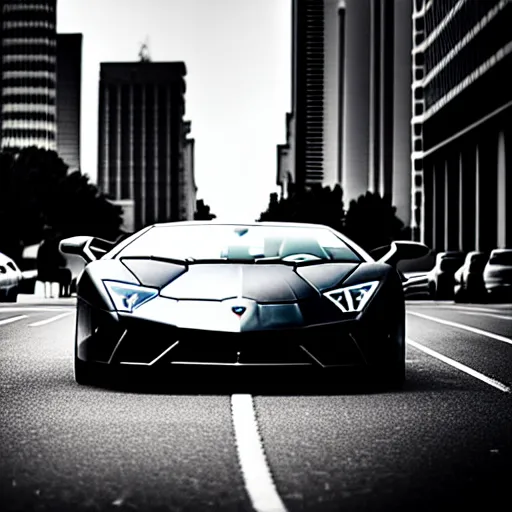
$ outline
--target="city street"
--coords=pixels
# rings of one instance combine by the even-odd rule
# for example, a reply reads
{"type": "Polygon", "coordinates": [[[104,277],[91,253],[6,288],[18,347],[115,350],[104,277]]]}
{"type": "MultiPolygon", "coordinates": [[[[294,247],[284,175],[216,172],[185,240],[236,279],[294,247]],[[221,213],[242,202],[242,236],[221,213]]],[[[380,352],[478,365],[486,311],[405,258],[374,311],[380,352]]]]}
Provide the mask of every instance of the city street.
{"type": "Polygon", "coordinates": [[[301,510],[380,511],[461,510],[470,506],[496,511],[510,510],[510,485],[512,474],[512,304],[473,305],[420,301],[407,303],[407,383],[401,392],[382,392],[350,384],[350,379],[320,381],[262,371],[244,382],[233,379],[222,385],[201,369],[181,374],[174,380],[147,387],[142,372],[123,389],[78,386],[73,378],[73,343],[75,320],[73,300],[30,300],[25,297],[18,303],[0,305],[0,508],[3,512],[27,510],[226,510],[297,511],[301,510]]]}

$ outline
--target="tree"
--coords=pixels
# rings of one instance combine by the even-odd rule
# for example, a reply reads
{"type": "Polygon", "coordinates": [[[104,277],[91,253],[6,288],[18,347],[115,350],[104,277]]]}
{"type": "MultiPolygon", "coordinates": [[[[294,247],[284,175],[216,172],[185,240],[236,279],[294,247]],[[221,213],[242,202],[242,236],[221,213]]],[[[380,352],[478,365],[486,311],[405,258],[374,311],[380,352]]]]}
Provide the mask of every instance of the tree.
{"type": "Polygon", "coordinates": [[[31,146],[16,153],[6,152],[0,154],[0,250],[19,260],[24,246],[38,243],[42,238],[44,225],[51,225],[61,236],[88,235],[116,238],[122,222],[122,209],[109,203],[96,187],[88,182],[88,177],[78,171],[68,174],[68,167],[55,151],[49,151],[31,146]]]}
{"type": "Polygon", "coordinates": [[[391,198],[387,196],[382,197],[377,193],[368,192],[355,200],[350,201],[350,206],[346,215],[344,233],[362,247],[368,251],[381,246],[387,245],[393,240],[401,238],[404,232],[404,224],[396,215],[396,207],[392,206],[391,198]]]}
{"type": "Polygon", "coordinates": [[[302,189],[290,189],[290,195],[286,198],[279,198],[275,192],[271,194],[267,210],[260,215],[259,221],[294,222],[301,222],[327,225],[337,230],[342,230],[343,226],[344,213],[343,206],[343,193],[341,188],[338,184],[332,189],[319,185],[315,185],[308,190],[302,189]]]}
{"type": "Polygon", "coordinates": [[[210,206],[206,205],[203,199],[196,200],[196,210],[194,214],[194,220],[212,220],[216,218],[216,216],[210,212],[210,206]]]}
{"type": "Polygon", "coordinates": [[[89,182],[89,178],[78,171],[75,171],[59,182],[57,191],[58,201],[47,209],[46,215],[47,223],[55,227],[62,237],[81,235],[95,236],[109,240],[116,240],[119,236],[122,223],[122,207],[113,204],[102,194],[98,191],[97,187],[89,182]]]}

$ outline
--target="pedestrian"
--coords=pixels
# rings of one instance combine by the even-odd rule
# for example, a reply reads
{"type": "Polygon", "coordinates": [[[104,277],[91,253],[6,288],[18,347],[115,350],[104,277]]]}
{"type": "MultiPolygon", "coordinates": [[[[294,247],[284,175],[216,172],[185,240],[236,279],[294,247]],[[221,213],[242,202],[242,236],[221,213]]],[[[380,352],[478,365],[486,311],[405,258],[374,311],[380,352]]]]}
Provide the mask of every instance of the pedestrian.
{"type": "Polygon", "coordinates": [[[53,297],[52,290],[53,283],[59,283],[59,296],[61,293],[61,269],[66,267],[66,260],[59,250],[59,242],[55,232],[50,226],[45,226],[43,233],[43,240],[39,247],[37,255],[37,280],[42,282],[44,287],[44,294],[45,298],[53,297]]]}

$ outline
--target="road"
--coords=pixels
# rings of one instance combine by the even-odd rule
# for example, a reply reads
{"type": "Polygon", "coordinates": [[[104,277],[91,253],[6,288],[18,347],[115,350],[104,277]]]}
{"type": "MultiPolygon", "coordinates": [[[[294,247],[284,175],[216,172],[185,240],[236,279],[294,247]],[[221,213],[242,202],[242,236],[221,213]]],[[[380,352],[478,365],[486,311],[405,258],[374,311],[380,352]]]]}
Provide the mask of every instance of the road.
{"type": "Polygon", "coordinates": [[[75,316],[72,301],[40,301],[34,304],[26,300],[15,305],[0,305],[0,511],[115,510],[219,510],[298,511],[302,510],[377,511],[461,510],[470,506],[496,511],[509,510],[512,467],[512,305],[460,305],[423,302],[409,303],[407,318],[408,351],[407,382],[403,392],[379,392],[351,386],[348,381],[335,386],[302,378],[288,379],[266,372],[245,382],[233,380],[221,386],[210,374],[194,373],[178,382],[158,388],[144,386],[145,376],[139,375],[126,389],[83,387],[74,382],[72,364],[73,336],[75,316]]]}

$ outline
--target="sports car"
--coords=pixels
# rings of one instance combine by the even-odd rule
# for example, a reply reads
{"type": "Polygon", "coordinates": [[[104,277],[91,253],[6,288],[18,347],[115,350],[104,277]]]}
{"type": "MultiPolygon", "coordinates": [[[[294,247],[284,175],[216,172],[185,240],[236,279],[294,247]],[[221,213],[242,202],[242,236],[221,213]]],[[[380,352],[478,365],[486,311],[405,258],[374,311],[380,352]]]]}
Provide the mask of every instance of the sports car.
{"type": "Polygon", "coordinates": [[[97,238],[80,236],[62,240],[59,247],[63,253],[80,255],[86,263],[77,283],[77,315],[74,364],[76,382],[92,385],[100,374],[116,375],[116,371],[126,366],[143,366],[170,372],[178,365],[245,366],[311,366],[320,369],[352,367],[366,368],[379,383],[399,388],[405,379],[405,303],[402,277],[396,269],[397,261],[425,256],[429,249],[420,243],[400,240],[376,251],[380,257],[376,259],[344,235],[323,225],[259,222],[244,224],[232,224],[209,221],[187,221],[150,225],[116,244],[97,238]]]}

